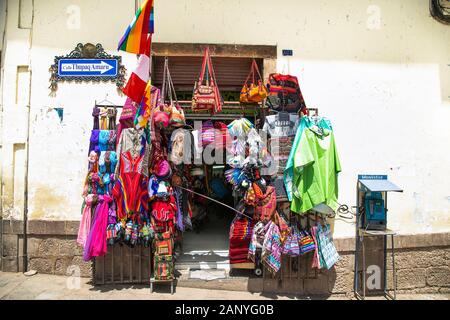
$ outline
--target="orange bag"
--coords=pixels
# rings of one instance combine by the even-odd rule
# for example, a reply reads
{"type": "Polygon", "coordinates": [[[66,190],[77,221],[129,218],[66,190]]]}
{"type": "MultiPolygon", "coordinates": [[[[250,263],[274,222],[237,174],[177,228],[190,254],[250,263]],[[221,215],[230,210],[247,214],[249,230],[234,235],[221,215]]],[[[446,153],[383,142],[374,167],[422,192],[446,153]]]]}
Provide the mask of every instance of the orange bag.
{"type": "Polygon", "coordinates": [[[263,80],[260,73],[255,59],[253,59],[251,69],[242,89],[240,95],[240,103],[257,103],[262,102],[266,98],[268,94],[267,89],[263,83],[263,80]],[[255,81],[255,70],[258,77],[259,77],[257,81],[255,81]],[[251,76],[253,81],[248,85],[251,76]]]}

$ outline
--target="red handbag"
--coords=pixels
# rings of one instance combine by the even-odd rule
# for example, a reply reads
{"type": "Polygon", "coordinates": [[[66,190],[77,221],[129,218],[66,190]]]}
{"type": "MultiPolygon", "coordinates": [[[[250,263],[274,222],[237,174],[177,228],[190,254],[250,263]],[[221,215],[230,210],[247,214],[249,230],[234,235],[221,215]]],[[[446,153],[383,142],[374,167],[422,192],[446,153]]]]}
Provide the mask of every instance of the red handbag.
{"type": "Polygon", "coordinates": [[[211,58],[209,52],[209,47],[206,47],[199,79],[195,84],[194,89],[192,101],[192,109],[194,112],[201,111],[209,111],[213,114],[222,111],[222,99],[218,88],[216,79],[213,67],[211,58]]]}
{"type": "Polygon", "coordinates": [[[277,111],[285,111],[291,113],[296,113],[299,111],[307,109],[302,95],[297,77],[290,75],[286,75],[275,73],[269,75],[267,86],[269,91],[266,103],[268,107],[277,111]]]}

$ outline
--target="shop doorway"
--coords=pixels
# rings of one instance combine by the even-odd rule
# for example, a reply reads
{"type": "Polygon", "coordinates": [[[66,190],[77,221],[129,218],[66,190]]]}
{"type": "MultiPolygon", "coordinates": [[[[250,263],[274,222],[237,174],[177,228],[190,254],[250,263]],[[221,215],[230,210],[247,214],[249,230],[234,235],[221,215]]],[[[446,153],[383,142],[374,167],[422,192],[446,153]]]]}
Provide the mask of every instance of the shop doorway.
{"type": "MultiPolygon", "coordinates": [[[[229,270],[229,231],[230,225],[235,215],[234,211],[220,204],[199,195],[193,195],[192,220],[192,229],[184,232],[179,258],[177,260],[177,268],[194,270],[199,269],[222,269],[229,270]]],[[[194,186],[194,191],[198,193],[219,201],[225,205],[234,206],[234,200],[231,189],[227,184],[223,174],[226,166],[202,166],[192,169],[195,181],[194,186]]]]}

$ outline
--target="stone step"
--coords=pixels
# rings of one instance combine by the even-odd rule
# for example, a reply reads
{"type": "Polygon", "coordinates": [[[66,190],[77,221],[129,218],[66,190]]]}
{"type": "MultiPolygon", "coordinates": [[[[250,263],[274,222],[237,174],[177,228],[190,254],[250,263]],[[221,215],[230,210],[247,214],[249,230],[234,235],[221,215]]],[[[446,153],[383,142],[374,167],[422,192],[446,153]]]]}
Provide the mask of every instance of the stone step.
{"type": "Polygon", "coordinates": [[[229,270],[229,263],[228,250],[193,250],[191,251],[183,252],[176,260],[176,264],[177,268],[185,270],[189,269],[224,269],[229,270]]]}
{"type": "MultiPolygon", "coordinates": [[[[177,282],[177,286],[183,287],[205,289],[221,290],[238,291],[246,291],[257,292],[261,291],[260,286],[262,289],[262,278],[258,278],[251,276],[240,275],[234,276],[230,276],[229,270],[221,269],[209,269],[215,271],[223,271],[225,278],[212,280],[194,279],[190,277],[190,272],[195,270],[193,269],[179,269],[177,264],[176,268],[178,271],[177,282]]],[[[251,275],[250,270],[247,274],[251,275]]]]}

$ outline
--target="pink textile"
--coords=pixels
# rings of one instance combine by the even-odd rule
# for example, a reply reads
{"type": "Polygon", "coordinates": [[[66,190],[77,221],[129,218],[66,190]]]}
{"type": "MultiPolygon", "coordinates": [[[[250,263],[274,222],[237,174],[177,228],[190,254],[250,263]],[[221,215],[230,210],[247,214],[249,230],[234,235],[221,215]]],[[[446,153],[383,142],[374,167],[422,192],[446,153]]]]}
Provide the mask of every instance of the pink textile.
{"type": "Polygon", "coordinates": [[[94,194],[90,194],[85,197],[85,206],[83,210],[82,216],[78,233],[77,242],[80,246],[85,247],[86,242],[91,228],[91,218],[93,199],[95,195],[94,194]]]}
{"type": "Polygon", "coordinates": [[[90,261],[93,257],[102,256],[106,255],[107,251],[107,242],[106,235],[109,211],[109,205],[112,201],[112,198],[108,195],[100,195],[99,198],[99,203],[96,208],[96,212],[88,238],[85,246],[84,251],[83,257],[84,261],[90,261]]]}

